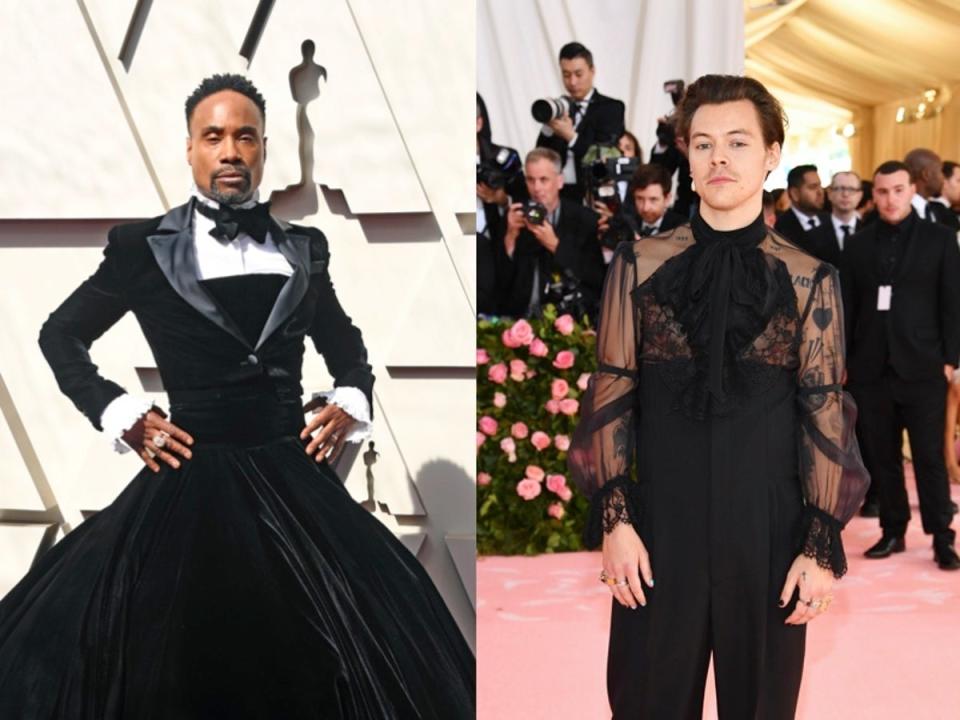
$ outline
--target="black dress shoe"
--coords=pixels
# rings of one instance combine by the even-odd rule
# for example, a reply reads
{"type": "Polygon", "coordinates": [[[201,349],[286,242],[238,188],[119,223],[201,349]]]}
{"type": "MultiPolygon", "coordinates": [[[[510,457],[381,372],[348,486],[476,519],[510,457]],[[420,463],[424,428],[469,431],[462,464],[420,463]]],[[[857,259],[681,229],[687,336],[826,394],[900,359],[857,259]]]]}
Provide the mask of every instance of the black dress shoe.
{"type": "Polygon", "coordinates": [[[860,517],[865,517],[874,518],[879,517],[879,505],[878,501],[873,501],[869,500],[863,504],[859,512],[860,517]]]}
{"type": "Polygon", "coordinates": [[[875,559],[885,558],[894,553],[905,552],[905,544],[903,536],[893,536],[883,535],[881,539],[864,553],[865,557],[875,559]]]}
{"type": "Polygon", "coordinates": [[[960,569],[960,558],[952,545],[944,546],[934,546],[934,557],[940,569],[949,571],[960,569]]]}

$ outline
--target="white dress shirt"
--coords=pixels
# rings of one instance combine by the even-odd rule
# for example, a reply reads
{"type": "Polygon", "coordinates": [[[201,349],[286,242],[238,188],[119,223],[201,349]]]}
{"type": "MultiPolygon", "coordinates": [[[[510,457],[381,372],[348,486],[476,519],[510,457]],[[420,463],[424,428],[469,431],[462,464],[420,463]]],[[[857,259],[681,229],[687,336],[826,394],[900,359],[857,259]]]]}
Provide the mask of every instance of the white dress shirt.
{"type": "MultiPolygon", "coordinates": [[[[575,101],[569,98],[568,99],[571,105],[579,105],[579,111],[574,122],[574,134],[568,142],[567,156],[563,168],[563,174],[566,185],[575,185],[577,181],[576,176],[576,161],[572,148],[576,141],[578,136],[576,131],[579,125],[582,121],[590,101],[595,93],[595,88],[591,88],[590,92],[581,101],[575,101]]],[[[547,136],[552,136],[555,132],[546,124],[542,126],[542,133],[547,136]]],[[[573,107],[571,107],[571,114],[573,111],[573,107]]]]}
{"type": "MultiPolygon", "coordinates": [[[[193,225],[194,229],[193,238],[200,280],[247,274],[278,274],[290,276],[294,270],[268,234],[262,246],[246,233],[241,233],[226,245],[208,234],[215,225],[214,221],[194,210],[193,225]]],[[[101,415],[101,426],[117,452],[123,453],[131,449],[121,438],[152,405],[150,400],[130,394],[123,394],[109,403],[101,415]]],[[[369,402],[361,390],[354,387],[339,387],[329,391],[319,392],[312,395],[326,397],[329,403],[337,405],[356,421],[345,438],[346,442],[361,442],[372,434],[369,402]]],[[[194,184],[191,189],[192,196],[209,207],[218,208],[220,203],[205,197],[194,184]]],[[[252,208],[258,201],[260,191],[256,191],[252,199],[238,207],[252,208]]]]}
{"type": "Polygon", "coordinates": [[[831,219],[839,247],[841,251],[844,249],[844,234],[842,229],[843,225],[848,227],[851,235],[855,230],[858,217],[855,215],[848,221],[844,221],[837,217],[835,214],[831,213],[831,219]]]}
{"type": "Polygon", "coordinates": [[[809,230],[821,226],[821,220],[819,216],[815,215],[808,215],[791,205],[791,209],[805,230],[809,230]],[[811,220],[813,224],[811,227],[811,220]]]}

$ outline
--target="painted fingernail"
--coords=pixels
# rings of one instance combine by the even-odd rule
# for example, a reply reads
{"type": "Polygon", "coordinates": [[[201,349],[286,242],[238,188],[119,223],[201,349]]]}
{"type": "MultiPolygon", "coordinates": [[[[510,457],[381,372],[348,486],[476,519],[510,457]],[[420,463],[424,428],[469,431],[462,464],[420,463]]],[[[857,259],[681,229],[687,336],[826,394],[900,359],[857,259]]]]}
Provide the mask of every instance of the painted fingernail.
{"type": "Polygon", "coordinates": [[[650,587],[653,587],[654,585],[654,580],[655,579],[651,578],[649,584],[650,587]]]}
{"type": "Polygon", "coordinates": [[[174,460],[172,461],[173,467],[178,468],[180,467],[180,463],[176,460],[174,460]]]}

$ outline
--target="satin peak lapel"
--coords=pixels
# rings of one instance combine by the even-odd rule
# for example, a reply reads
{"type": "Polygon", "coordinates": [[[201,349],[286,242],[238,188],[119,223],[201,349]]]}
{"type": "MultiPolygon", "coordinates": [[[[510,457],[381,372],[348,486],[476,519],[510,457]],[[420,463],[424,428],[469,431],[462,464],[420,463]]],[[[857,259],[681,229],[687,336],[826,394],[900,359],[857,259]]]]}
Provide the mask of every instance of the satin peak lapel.
{"type": "Polygon", "coordinates": [[[277,221],[273,220],[270,231],[271,235],[280,252],[291,265],[294,271],[284,284],[266,321],[255,349],[259,349],[267,340],[294,312],[303,298],[309,285],[310,240],[308,236],[285,231],[277,221]]]}
{"type": "Polygon", "coordinates": [[[158,229],[162,233],[148,236],[147,241],[158,265],[173,289],[190,305],[206,318],[237,339],[247,347],[251,347],[239,327],[218,305],[200,284],[192,227],[192,222],[195,199],[191,198],[189,202],[170,210],[161,221],[158,229]]]}

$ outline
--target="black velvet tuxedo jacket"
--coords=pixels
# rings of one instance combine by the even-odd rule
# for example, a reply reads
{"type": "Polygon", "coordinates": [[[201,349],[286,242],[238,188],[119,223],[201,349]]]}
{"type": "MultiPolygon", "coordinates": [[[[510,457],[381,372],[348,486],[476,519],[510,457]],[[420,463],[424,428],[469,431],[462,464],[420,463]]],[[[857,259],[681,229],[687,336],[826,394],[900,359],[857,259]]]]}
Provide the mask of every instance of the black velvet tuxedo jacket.
{"type": "Polygon", "coordinates": [[[898,261],[892,280],[892,300],[890,311],[877,311],[878,287],[882,284],[878,266],[877,233],[881,223],[874,222],[848,239],[841,258],[841,285],[844,304],[848,378],[851,383],[873,382],[880,378],[888,365],[904,380],[915,381],[943,378],[943,364],[957,365],[960,348],[960,254],[955,233],[940,225],[915,218],[913,229],[898,261]]]}
{"type": "Polygon", "coordinates": [[[198,278],[192,223],[195,198],[159,217],[141,222],[116,226],[110,230],[103,260],[98,269],[51,314],[40,331],[39,343],[61,389],[98,429],[104,408],[126,390],[100,376],[88,353],[90,345],[129,311],[133,311],[151,348],[165,388],[173,401],[177,391],[215,388],[266,381],[283,400],[301,398],[301,369],[305,335],[309,335],[338,386],[353,386],[363,391],[372,407],[373,376],[361,335],[339,304],[328,271],[330,255],[326,238],[318,229],[271,223],[271,237],[294,271],[282,287],[256,344],[248,342],[235,322],[204,289],[198,278]]]}
{"type": "Polygon", "coordinates": [[[775,230],[804,251],[836,267],[840,260],[840,251],[829,214],[817,213],[821,225],[813,229],[807,229],[802,225],[794,212],[788,208],[777,220],[774,226],[775,230]]]}
{"type": "Polygon", "coordinates": [[[542,246],[530,232],[524,229],[519,233],[512,259],[507,256],[502,241],[494,245],[498,298],[497,313],[513,317],[525,317],[533,289],[534,268],[539,265],[541,282],[546,281],[553,274],[570,270],[579,280],[587,300],[595,304],[599,299],[605,272],[602,253],[597,238],[597,214],[588,208],[561,198],[559,224],[554,228],[559,241],[556,252],[552,254],[542,246]]]}
{"type": "Polygon", "coordinates": [[[562,162],[566,163],[568,148],[573,150],[578,188],[581,194],[585,188],[585,181],[582,175],[581,164],[583,157],[590,146],[600,142],[615,144],[625,130],[625,106],[622,101],[605,96],[595,91],[576,130],[576,140],[572,147],[563,139],[556,135],[546,135],[541,132],[536,141],[536,147],[546,147],[554,150],[560,155],[562,162]]]}

